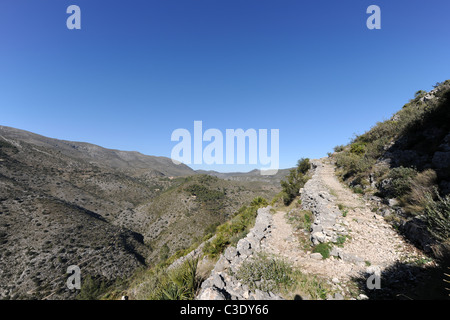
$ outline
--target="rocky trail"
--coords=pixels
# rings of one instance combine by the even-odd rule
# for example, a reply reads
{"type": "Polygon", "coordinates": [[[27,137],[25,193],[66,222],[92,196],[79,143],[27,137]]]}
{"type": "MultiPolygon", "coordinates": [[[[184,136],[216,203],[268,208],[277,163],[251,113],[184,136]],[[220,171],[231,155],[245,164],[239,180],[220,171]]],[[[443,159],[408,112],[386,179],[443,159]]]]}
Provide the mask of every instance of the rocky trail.
{"type": "MultiPolygon", "coordinates": [[[[272,293],[252,292],[229,274],[228,270],[236,271],[243,262],[261,251],[283,259],[306,274],[316,275],[329,283],[333,288],[334,296],[328,296],[329,299],[353,299],[351,289],[353,279],[363,276],[380,275],[382,271],[398,262],[411,261],[422,257],[422,253],[406,241],[379,215],[372,211],[373,204],[368,202],[360,195],[354,193],[347,187],[340,183],[335,174],[333,164],[326,158],[312,161],[313,175],[301,191],[301,207],[296,210],[310,210],[314,217],[309,238],[314,246],[323,243],[330,245],[330,258],[323,259],[321,253],[312,253],[312,245],[306,246],[299,241],[298,229],[288,222],[291,210],[280,210],[270,214],[270,208],[259,209],[256,225],[247,237],[239,241],[236,248],[228,248],[218,261],[210,276],[203,284],[198,299],[277,299],[282,298],[272,293]]],[[[366,298],[363,294],[360,298],[366,298]]]]}
{"type": "Polygon", "coordinates": [[[286,220],[287,212],[277,211],[273,218],[273,228],[268,242],[272,253],[277,254],[287,259],[297,266],[304,272],[322,276],[336,283],[345,283],[363,273],[378,273],[399,261],[406,261],[420,257],[421,253],[413,246],[405,241],[382,217],[371,211],[372,205],[340,183],[334,173],[334,167],[326,158],[313,162],[315,172],[311,180],[307,183],[302,191],[303,207],[313,211],[315,218],[315,222],[312,227],[312,238],[314,243],[333,242],[338,236],[346,241],[340,246],[334,245],[331,250],[331,257],[323,260],[319,255],[300,249],[296,239],[295,232],[290,224],[286,220]],[[324,204],[319,207],[317,198],[321,199],[324,204]],[[342,207],[345,214],[339,210],[338,205],[342,207]]]}

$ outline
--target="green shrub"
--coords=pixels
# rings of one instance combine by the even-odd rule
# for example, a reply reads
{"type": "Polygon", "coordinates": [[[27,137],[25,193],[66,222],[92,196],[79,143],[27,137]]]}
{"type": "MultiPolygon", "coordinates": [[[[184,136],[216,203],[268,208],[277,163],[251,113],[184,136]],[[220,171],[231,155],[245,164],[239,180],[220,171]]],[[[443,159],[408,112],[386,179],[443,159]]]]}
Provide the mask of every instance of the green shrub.
{"type": "Polygon", "coordinates": [[[356,155],[360,156],[364,154],[366,149],[366,145],[363,143],[353,143],[352,145],[351,143],[350,151],[352,154],[356,154],[356,155]]]}
{"type": "Polygon", "coordinates": [[[336,241],[336,245],[339,247],[343,247],[343,246],[347,239],[347,236],[339,236],[336,241]]]}
{"type": "Polygon", "coordinates": [[[282,201],[280,200],[284,199],[284,195],[282,191],[280,192],[274,196],[270,203],[271,206],[273,206],[277,204],[277,202],[282,201]]]}
{"type": "Polygon", "coordinates": [[[299,193],[300,188],[302,188],[306,182],[307,182],[308,178],[306,174],[311,167],[310,162],[308,158],[303,158],[298,161],[296,168],[290,170],[289,174],[286,178],[286,180],[281,181],[283,203],[284,202],[285,205],[289,205],[299,193]]]}
{"type": "Polygon", "coordinates": [[[209,188],[199,184],[193,184],[186,188],[186,191],[190,193],[192,195],[196,196],[196,199],[201,202],[212,202],[222,200],[225,198],[225,194],[223,191],[213,190],[209,188]]]}
{"type": "Polygon", "coordinates": [[[319,253],[322,255],[323,259],[326,259],[330,257],[330,255],[331,245],[328,243],[320,243],[313,248],[313,252],[315,253],[319,253]]]}
{"type": "Polygon", "coordinates": [[[160,261],[164,261],[168,259],[170,251],[170,249],[167,244],[165,244],[161,247],[159,255],[160,261]]]}
{"type": "Polygon", "coordinates": [[[311,166],[309,158],[301,158],[303,159],[298,160],[297,165],[297,171],[300,173],[305,174],[310,170],[311,166]]]}
{"type": "Polygon", "coordinates": [[[204,232],[204,236],[209,236],[209,238],[216,232],[217,228],[220,224],[221,223],[218,222],[214,223],[210,225],[206,228],[204,232]]]}
{"type": "Polygon", "coordinates": [[[313,215],[311,211],[302,211],[304,212],[303,219],[303,229],[308,231],[312,228],[311,227],[313,220],[313,215]]]}
{"type": "Polygon", "coordinates": [[[201,283],[201,280],[197,274],[198,258],[196,259],[186,260],[183,264],[168,271],[166,270],[155,273],[156,278],[152,280],[153,288],[150,292],[148,299],[151,300],[190,300],[194,299],[196,293],[201,283]]]}
{"type": "Polygon", "coordinates": [[[79,293],[76,297],[77,300],[98,300],[106,291],[108,287],[107,283],[106,282],[88,275],[82,279],[81,289],[79,293]]]}
{"type": "Polygon", "coordinates": [[[293,210],[291,211],[290,211],[287,217],[288,217],[288,222],[293,225],[294,229],[301,230],[310,231],[313,219],[313,215],[311,211],[307,210],[293,210]]]}
{"type": "Polygon", "coordinates": [[[336,160],[336,166],[344,170],[343,178],[346,179],[352,176],[358,175],[362,173],[367,174],[374,164],[375,164],[376,160],[365,155],[361,155],[354,153],[350,153],[344,152],[346,153],[341,153],[337,155],[336,160]]]}
{"type": "Polygon", "coordinates": [[[352,189],[354,193],[359,194],[364,194],[364,191],[361,187],[357,186],[352,189]]]}
{"type": "Polygon", "coordinates": [[[215,239],[209,242],[207,242],[203,248],[203,253],[207,255],[212,258],[216,257],[222,253],[226,247],[230,242],[230,239],[223,234],[218,234],[215,239]]]}
{"type": "Polygon", "coordinates": [[[263,207],[268,206],[268,201],[264,198],[259,196],[255,198],[254,198],[251,203],[250,206],[257,207],[263,207]]]}
{"type": "Polygon", "coordinates": [[[222,253],[227,246],[236,244],[241,238],[245,237],[249,230],[253,225],[257,215],[257,211],[259,208],[267,206],[267,200],[261,197],[257,197],[252,201],[250,206],[243,206],[236,212],[232,219],[217,227],[216,228],[216,238],[206,244],[203,248],[203,253],[212,258],[216,257],[222,253]]]}
{"type": "Polygon", "coordinates": [[[406,194],[411,191],[411,180],[417,175],[417,171],[412,168],[398,167],[391,170],[388,175],[388,178],[391,179],[391,182],[385,190],[389,196],[400,197],[406,194]]]}

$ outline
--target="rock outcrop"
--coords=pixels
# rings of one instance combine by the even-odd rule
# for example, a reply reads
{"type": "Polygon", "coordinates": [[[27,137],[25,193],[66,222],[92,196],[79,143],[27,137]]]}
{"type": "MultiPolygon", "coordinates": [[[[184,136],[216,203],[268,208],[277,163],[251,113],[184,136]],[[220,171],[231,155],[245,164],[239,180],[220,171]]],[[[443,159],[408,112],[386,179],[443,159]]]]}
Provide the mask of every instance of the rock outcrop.
{"type": "Polygon", "coordinates": [[[311,163],[313,167],[314,173],[311,179],[307,181],[304,187],[301,191],[301,195],[302,207],[306,210],[310,210],[313,214],[315,218],[311,230],[311,240],[314,245],[326,242],[336,242],[340,235],[345,235],[348,233],[342,223],[342,214],[335,204],[335,197],[325,190],[328,189],[322,185],[321,181],[316,177],[319,175],[323,165],[320,161],[312,161],[311,163]]]}
{"type": "Polygon", "coordinates": [[[272,220],[272,215],[270,212],[271,206],[258,209],[256,221],[254,226],[244,239],[239,240],[236,247],[228,247],[220,257],[210,275],[202,284],[201,289],[196,298],[198,300],[263,300],[282,299],[279,296],[271,292],[264,292],[260,290],[251,291],[249,287],[241,283],[237,278],[233,276],[239,269],[243,262],[250,259],[264,248],[266,239],[271,232],[272,220]]]}

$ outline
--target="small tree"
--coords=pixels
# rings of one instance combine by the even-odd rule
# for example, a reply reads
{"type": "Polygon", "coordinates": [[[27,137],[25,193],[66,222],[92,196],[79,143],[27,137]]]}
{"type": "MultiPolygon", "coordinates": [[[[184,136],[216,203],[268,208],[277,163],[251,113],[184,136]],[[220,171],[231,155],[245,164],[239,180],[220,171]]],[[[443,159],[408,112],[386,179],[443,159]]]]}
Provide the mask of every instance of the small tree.
{"type": "Polygon", "coordinates": [[[281,181],[281,185],[283,194],[283,200],[285,205],[289,205],[293,200],[299,193],[300,187],[301,189],[308,179],[305,175],[308,171],[310,169],[311,165],[308,158],[301,158],[297,163],[297,167],[290,170],[289,174],[286,178],[286,180],[281,181]]]}
{"type": "Polygon", "coordinates": [[[167,244],[165,244],[161,247],[160,252],[160,260],[163,261],[167,260],[169,256],[170,250],[170,249],[167,244]]]}
{"type": "Polygon", "coordinates": [[[77,300],[98,300],[101,296],[103,294],[106,292],[107,286],[105,282],[95,278],[88,275],[82,282],[82,284],[81,289],[79,293],[76,297],[77,300]]]}
{"type": "Polygon", "coordinates": [[[255,207],[259,208],[264,207],[268,205],[268,201],[264,198],[260,196],[254,198],[251,203],[250,205],[254,207],[255,207]]]}
{"type": "Polygon", "coordinates": [[[424,96],[427,92],[423,90],[418,90],[415,94],[415,98],[418,98],[424,96]]]}

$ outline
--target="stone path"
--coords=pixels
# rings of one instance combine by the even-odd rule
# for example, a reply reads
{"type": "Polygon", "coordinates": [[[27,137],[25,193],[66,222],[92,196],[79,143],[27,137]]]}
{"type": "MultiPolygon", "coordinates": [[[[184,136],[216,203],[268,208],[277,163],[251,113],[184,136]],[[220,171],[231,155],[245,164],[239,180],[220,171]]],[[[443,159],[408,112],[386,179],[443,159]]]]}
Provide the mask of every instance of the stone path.
{"type": "Polygon", "coordinates": [[[316,167],[313,178],[325,189],[320,191],[328,193],[330,197],[327,207],[336,211],[338,203],[343,205],[348,211],[345,217],[341,215],[336,218],[336,224],[344,230],[343,234],[349,235],[342,248],[336,246],[332,253],[336,255],[322,261],[311,257],[311,253],[302,249],[297,241],[293,228],[286,220],[286,211],[277,211],[273,218],[272,232],[267,241],[267,250],[271,253],[282,256],[306,273],[319,275],[329,279],[338,279],[345,282],[367,270],[369,263],[371,270],[382,270],[397,261],[401,261],[422,255],[419,251],[402,239],[382,217],[372,212],[370,205],[359,195],[355,194],[348,188],[338,181],[334,173],[334,166],[325,159],[321,159],[313,162],[316,167]]]}

